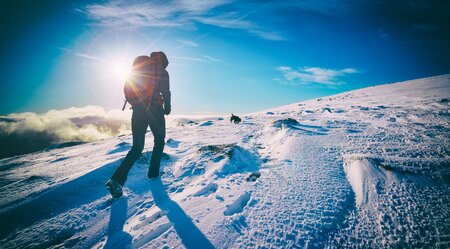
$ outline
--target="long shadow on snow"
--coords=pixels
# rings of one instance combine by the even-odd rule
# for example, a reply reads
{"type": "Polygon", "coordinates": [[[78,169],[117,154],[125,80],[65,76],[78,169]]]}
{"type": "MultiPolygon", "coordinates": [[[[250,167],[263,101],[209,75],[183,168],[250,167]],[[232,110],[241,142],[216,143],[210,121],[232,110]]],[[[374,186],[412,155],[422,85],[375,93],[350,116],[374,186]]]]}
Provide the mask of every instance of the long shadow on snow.
{"type": "Polygon", "coordinates": [[[167,211],[166,215],[169,220],[173,225],[184,246],[188,249],[193,248],[214,248],[214,247],[205,235],[201,231],[192,221],[191,219],[175,201],[171,200],[164,187],[160,178],[156,178],[152,183],[150,187],[155,204],[162,210],[167,211]]]}
{"type": "Polygon", "coordinates": [[[104,187],[104,184],[111,176],[121,160],[106,164],[91,172],[73,180],[63,184],[42,194],[33,200],[0,214],[0,239],[5,237],[12,231],[17,228],[25,228],[38,221],[56,216],[66,211],[94,201],[108,195],[107,191],[104,187]]]}
{"type": "Polygon", "coordinates": [[[123,227],[127,219],[128,199],[124,197],[112,204],[109,223],[108,228],[108,237],[104,248],[129,248],[131,244],[132,240],[132,236],[128,233],[123,231],[123,227]]]}

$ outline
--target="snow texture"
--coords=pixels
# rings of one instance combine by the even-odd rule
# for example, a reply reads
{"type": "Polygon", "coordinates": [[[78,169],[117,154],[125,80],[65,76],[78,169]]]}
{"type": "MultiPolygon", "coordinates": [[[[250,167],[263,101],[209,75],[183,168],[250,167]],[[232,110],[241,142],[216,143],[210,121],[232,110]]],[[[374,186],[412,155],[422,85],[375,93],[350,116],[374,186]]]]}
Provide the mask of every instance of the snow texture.
{"type": "Polygon", "coordinates": [[[152,135],[148,132],[144,153],[131,170],[124,188],[125,196],[113,202],[104,186],[132,145],[131,134],[70,147],[50,148],[44,151],[0,160],[0,248],[279,248],[450,248],[450,104],[450,74],[366,88],[319,99],[295,103],[241,116],[241,124],[231,124],[226,116],[208,117],[186,116],[175,118],[167,131],[167,142],[162,163],[163,177],[150,181],[146,177],[152,145],[152,135]]]}

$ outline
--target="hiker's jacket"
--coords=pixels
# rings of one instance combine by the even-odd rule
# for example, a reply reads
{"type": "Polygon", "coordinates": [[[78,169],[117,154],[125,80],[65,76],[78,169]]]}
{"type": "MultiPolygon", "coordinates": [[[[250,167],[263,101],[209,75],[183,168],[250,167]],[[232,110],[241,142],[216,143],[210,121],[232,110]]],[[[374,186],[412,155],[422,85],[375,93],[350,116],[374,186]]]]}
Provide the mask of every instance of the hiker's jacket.
{"type": "Polygon", "coordinates": [[[171,96],[169,80],[169,76],[168,72],[164,69],[162,69],[162,70],[158,72],[156,77],[157,81],[157,85],[152,98],[152,105],[161,105],[170,106],[171,104],[171,96]]]}

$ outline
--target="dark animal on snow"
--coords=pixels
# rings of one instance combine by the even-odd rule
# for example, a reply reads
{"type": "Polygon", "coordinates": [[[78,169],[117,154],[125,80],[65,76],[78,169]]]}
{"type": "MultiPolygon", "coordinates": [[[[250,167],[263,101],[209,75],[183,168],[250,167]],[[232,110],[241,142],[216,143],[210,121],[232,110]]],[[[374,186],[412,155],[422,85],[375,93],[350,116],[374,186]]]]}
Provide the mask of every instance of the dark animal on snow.
{"type": "Polygon", "coordinates": [[[235,122],[233,123],[237,124],[241,122],[241,118],[232,114],[231,115],[230,122],[235,122]]]}

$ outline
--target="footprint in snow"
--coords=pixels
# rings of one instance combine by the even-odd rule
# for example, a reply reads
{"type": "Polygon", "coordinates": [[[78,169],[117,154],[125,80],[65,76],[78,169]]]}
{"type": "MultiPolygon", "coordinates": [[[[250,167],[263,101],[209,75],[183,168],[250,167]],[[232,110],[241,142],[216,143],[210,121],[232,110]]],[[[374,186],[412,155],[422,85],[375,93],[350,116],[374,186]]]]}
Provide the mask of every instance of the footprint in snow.
{"type": "Polygon", "coordinates": [[[359,130],[349,129],[348,128],[346,132],[349,134],[356,133],[361,133],[361,131],[359,130]]]}
{"type": "Polygon", "coordinates": [[[211,183],[193,195],[194,197],[203,196],[207,197],[208,196],[211,194],[216,192],[218,188],[218,185],[215,183],[211,183]]]}
{"type": "Polygon", "coordinates": [[[328,112],[329,113],[333,113],[333,112],[330,108],[326,107],[325,108],[317,109],[316,112],[319,113],[324,113],[328,112]]]}
{"type": "Polygon", "coordinates": [[[166,212],[160,210],[148,216],[146,215],[142,215],[138,217],[139,223],[132,227],[132,230],[137,231],[161,218],[166,215],[166,212]]]}
{"type": "Polygon", "coordinates": [[[369,109],[369,107],[365,107],[361,106],[357,105],[359,106],[351,106],[351,108],[358,109],[364,111],[368,111],[369,109]]]}
{"type": "Polygon", "coordinates": [[[207,121],[203,123],[198,126],[209,126],[213,125],[213,121],[207,121]]]}
{"type": "Polygon", "coordinates": [[[71,157],[61,157],[56,159],[50,162],[52,162],[52,163],[66,160],[70,158],[71,157]]]}
{"type": "Polygon", "coordinates": [[[218,201],[223,202],[224,202],[224,198],[222,196],[216,195],[215,197],[218,201]]]}
{"type": "Polygon", "coordinates": [[[178,147],[180,143],[180,141],[175,140],[170,138],[170,140],[169,138],[166,142],[166,145],[172,148],[178,148],[178,147]]]}
{"type": "Polygon", "coordinates": [[[128,151],[131,147],[130,143],[126,142],[122,142],[118,144],[117,144],[115,149],[112,150],[107,153],[108,154],[114,154],[119,152],[128,151]]]}
{"type": "Polygon", "coordinates": [[[245,136],[242,140],[243,143],[248,143],[250,139],[254,137],[254,135],[247,135],[249,136],[245,136]]]}
{"type": "Polygon", "coordinates": [[[229,204],[224,212],[225,217],[226,216],[230,216],[233,215],[237,213],[242,213],[244,209],[247,205],[248,204],[251,197],[250,193],[246,192],[245,193],[238,197],[233,203],[229,204]]]}
{"type": "Polygon", "coordinates": [[[262,174],[258,171],[256,172],[254,172],[249,175],[246,179],[247,182],[255,182],[261,175],[262,174]]]}
{"type": "Polygon", "coordinates": [[[391,117],[387,120],[390,122],[396,122],[396,118],[392,117],[391,117]]]}
{"type": "Polygon", "coordinates": [[[138,238],[133,241],[133,247],[136,246],[136,248],[140,248],[149,243],[163,234],[168,230],[173,227],[173,224],[169,222],[170,223],[164,223],[153,229],[148,231],[148,232],[141,234],[138,238]]]}

